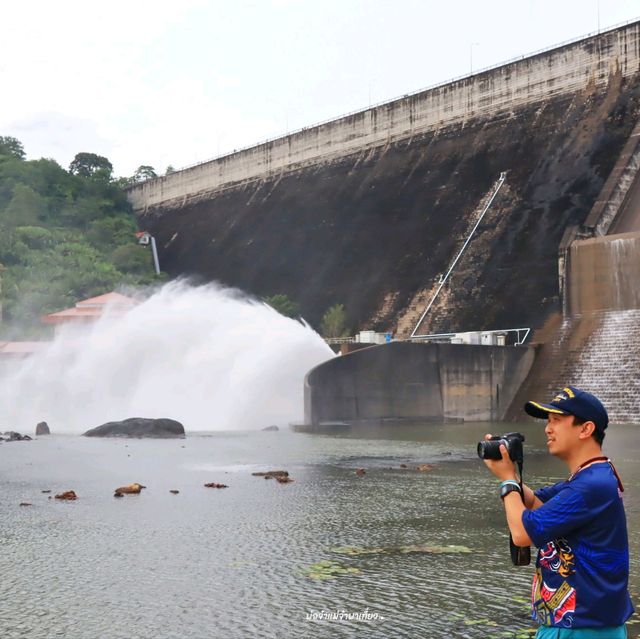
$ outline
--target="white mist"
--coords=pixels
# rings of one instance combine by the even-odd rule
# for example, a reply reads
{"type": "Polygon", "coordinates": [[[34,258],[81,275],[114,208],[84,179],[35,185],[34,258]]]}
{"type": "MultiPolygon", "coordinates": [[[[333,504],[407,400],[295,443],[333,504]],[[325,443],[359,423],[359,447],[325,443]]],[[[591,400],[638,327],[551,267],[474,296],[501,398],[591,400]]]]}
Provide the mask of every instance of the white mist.
{"type": "Polygon", "coordinates": [[[81,330],[65,328],[47,349],[25,360],[0,386],[0,430],[31,432],[38,421],[46,421],[53,432],[79,433],[108,421],[137,417],[167,417],[179,420],[187,430],[220,430],[253,429],[302,421],[303,415],[303,382],[305,374],[314,366],[332,357],[332,351],[312,329],[281,315],[261,302],[243,298],[239,292],[212,285],[194,287],[178,281],[168,284],[125,315],[117,317],[107,315],[98,322],[81,330]]]}

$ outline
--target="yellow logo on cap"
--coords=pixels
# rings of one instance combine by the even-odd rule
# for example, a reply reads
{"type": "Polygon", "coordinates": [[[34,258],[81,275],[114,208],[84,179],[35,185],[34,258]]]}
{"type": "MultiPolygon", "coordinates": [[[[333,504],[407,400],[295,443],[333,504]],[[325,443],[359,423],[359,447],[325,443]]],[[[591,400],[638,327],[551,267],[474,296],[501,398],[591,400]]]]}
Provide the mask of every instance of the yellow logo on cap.
{"type": "Polygon", "coordinates": [[[571,398],[574,398],[575,396],[574,392],[567,386],[563,391],[556,395],[552,400],[552,402],[558,402],[565,401],[571,398]]]}

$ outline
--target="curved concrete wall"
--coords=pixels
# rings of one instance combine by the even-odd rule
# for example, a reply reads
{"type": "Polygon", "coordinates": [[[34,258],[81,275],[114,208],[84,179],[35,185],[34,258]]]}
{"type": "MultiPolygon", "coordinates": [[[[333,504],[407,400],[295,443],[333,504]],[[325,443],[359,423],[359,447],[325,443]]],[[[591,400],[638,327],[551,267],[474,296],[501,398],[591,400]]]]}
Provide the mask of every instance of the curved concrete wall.
{"type": "Polygon", "coordinates": [[[476,118],[501,114],[508,116],[512,110],[543,100],[593,87],[606,85],[611,75],[632,76],[640,70],[640,22],[632,24],[475,75],[344,117],[132,187],[127,192],[134,209],[139,212],[155,207],[181,207],[188,201],[242,182],[353,154],[368,148],[380,146],[476,118]]]}
{"type": "Polygon", "coordinates": [[[400,419],[485,421],[502,419],[520,385],[526,377],[533,361],[533,349],[526,347],[502,347],[396,342],[361,350],[326,362],[311,370],[305,378],[305,423],[312,427],[334,422],[356,422],[389,418],[400,419]]]}
{"type": "Polygon", "coordinates": [[[640,309],[640,233],[635,232],[576,241],[571,245],[569,253],[569,269],[567,309],[569,315],[578,315],[595,311],[640,309]]]}

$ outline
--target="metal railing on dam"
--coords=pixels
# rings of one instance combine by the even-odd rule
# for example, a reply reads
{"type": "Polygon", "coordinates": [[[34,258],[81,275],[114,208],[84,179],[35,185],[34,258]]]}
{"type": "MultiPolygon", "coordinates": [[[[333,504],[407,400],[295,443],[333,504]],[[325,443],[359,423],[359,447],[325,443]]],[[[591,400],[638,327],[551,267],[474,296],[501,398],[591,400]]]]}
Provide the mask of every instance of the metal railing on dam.
{"type": "Polygon", "coordinates": [[[372,346],[392,342],[408,342],[425,343],[430,342],[501,346],[511,345],[520,346],[524,344],[531,331],[530,327],[516,328],[484,330],[475,331],[440,333],[417,335],[404,339],[385,338],[384,334],[378,334],[382,339],[371,341],[364,341],[357,336],[333,337],[324,338],[328,345],[357,344],[372,346]],[[515,336],[513,341],[506,338],[510,335],[515,336]]]}

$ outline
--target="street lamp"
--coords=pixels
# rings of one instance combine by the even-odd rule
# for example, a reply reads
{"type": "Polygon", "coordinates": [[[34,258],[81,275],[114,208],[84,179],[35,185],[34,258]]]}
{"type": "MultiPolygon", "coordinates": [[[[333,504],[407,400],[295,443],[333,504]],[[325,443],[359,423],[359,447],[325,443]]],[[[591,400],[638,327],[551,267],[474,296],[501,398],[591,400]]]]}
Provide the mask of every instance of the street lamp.
{"type": "Polygon", "coordinates": [[[148,231],[136,232],[136,236],[138,239],[138,244],[145,246],[151,245],[154,264],[156,275],[160,275],[159,261],[155,239],[148,231]]]}
{"type": "Polygon", "coordinates": [[[470,44],[470,72],[472,75],[473,71],[473,46],[478,46],[481,44],[478,42],[474,42],[470,44]]]}

